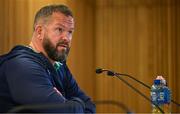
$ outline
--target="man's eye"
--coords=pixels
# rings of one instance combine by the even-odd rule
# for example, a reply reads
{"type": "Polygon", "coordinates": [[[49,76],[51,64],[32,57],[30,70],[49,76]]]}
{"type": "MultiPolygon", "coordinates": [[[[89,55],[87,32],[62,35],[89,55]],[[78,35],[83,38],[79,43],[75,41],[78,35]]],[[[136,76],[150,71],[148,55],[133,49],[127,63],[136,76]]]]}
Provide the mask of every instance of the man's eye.
{"type": "Polygon", "coordinates": [[[58,28],[59,33],[60,32],[63,32],[63,29],[62,28],[58,28]]]}
{"type": "Polygon", "coordinates": [[[73,32],[74,31],[69,31],[69,34],[72,34],[73,32]]]}

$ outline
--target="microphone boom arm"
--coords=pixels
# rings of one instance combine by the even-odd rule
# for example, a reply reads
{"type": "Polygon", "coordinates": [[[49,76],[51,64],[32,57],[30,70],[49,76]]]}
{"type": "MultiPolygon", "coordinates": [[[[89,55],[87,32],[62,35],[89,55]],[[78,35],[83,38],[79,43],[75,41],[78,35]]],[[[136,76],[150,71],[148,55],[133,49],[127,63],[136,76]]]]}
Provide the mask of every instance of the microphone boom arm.
{"type": "Polygon", "coordinates": [[[151,89],[151,87],[141,81],[138,80],[130,75],[127,74],[115,73],[115,75],[122,76],[126,76],[132,79],[141,84],[147,88],[151,89]]]}
{"type": "Polygon", "coordinates": [[[130,84],[118,75],[114,75],[123,82],[132,89],[136,92],[140,94],[141,96],[150,102],[154,105],[159,109],[161,113],[164,113],[164,111],[155,103],[150,100],[152,99],[150,99],[145,95],[137,89],[130,84]]]}

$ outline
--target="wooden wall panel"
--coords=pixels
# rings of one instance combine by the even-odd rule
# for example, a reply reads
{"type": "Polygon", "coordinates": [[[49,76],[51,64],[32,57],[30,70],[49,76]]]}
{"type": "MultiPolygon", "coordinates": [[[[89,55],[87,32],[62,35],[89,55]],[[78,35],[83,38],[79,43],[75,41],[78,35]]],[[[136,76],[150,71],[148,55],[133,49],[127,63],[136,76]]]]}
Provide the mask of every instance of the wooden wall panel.
{"type": "Polygon", "coordinates": [[[95,48],[94,39],[95,41],[94,32],[95,27],[94,22],[94,12],[93,5],[91,2],[82,0],[77,0],[73,1],[69,1],[68,4],[72,7],[75,17],[75,30],[73,39],[72,46],[68,60],[68,64],[72,71],[79,84],[84,91],[94,99],[95,97],[95,87],[96,82],[95,77],[95,62],[94,56],[95,58],[94,52],[95,48]]]}
{"type": "MultiPolygon", "coordinates": [[[[179,103],[180,101],[180,82],[179,84],[180,80],[180,58],[179,60],[180,56],[180,32],[179,33],[180,29],[180,1],[178,0],[176,0],[175,3],[176,4],[174,8],[174,12],[175,14],[173,22],[174,24],[174,28],[171,30],[175,31],[175,35],[171,36],[175,38],[175,41],[173,42],[174,44],[172,45],[175,45],[175,56],[172,58],[176,60],[173,60],[175,64],[175,66],[173,70],[173,72],[175,68],[175,74],[174,78],[170,79],[172,80],[172,84],[175,86],[174,91],[174,97],[179,103]]],[[[180,112],[180,108],[176,108],[177,112],[180,112]]]]}
{"type": "MultiPolygon", "coordinates": [[[[178,50],[176,41],[178,37],[176,31],[178,30],[176,26],[179,21],[177,19],[178,14],[173,13],[178,11],[179,6],[172,1],[166,0],[135,0],[137,1],[129,0],[97,0],[96,9],[96,29],[96,65],[101,67],[113,69],[122,73],[127,73],[132,75],[138,79],[148,84],[148,85],[152,85],[153,81],[157,75],[163,75],[166,79],[170,88],[171,88],[173,94],[173,98],[177,101],[179,100],[178,94],[179,92],[177,87],[180,87],[180,86],[176,80],[178,79],[178,73],[176,65],[178,65],[176,59],[178,60],[176,51],[178,50]]],[[[112,100],[119,101],[127,106],[131,109],[136,112],[151,112],[151,107],[150,103],[132,90],[127,87],[127,86],[117,79],[110,78],[103,76],[97,78],[96,97],[98,99],[108,99],[112,100]]],[[[131,81],[132,84],[139,89],[149,97],[149,90],[131,81]]],[[[118,111],[111,108],[112,107],[107,107],[103,108],[99,108],[99,112],[109,112],[118,111]]],[[[174,105],[172,105],[172,110],[177,113],[177,107],[174,105]]]]}
{"type": "Polygon", "coordinates": [[[1,13],[3,14],[1,17],[1,32],[0,36],[2,40],[1,41],[0,46],[1,44],[1,53],[5,53],[4,52],[9,50],[13,45],[18,43],[19,42],[24,43],[22,39],[24,39],[28,40],[27,34],[25,33],[29,30],[28,29],[26,25],[26,21],[28,21],[28,16],[23,16],[20,14],[24,14],[27,10],[28,12],[27,1],[22,2],[19,0],[7,0],[5,1],[3,0],[1,5],[2,5],[1,9],[1,13]],[[25,26],[20,26],[23,25],[25,26]]]}
{"type": "MultiPolygon", "coordinates": [[[[35,13],[39,8],[47,4],[58,3],[68,4],[73,10],[75,17],[75,31],[70,54],[68,60],[68,64],[71,70],[82,89],[95,100],[113,100],[122,103],[135,112],[151,112],[151,107],[150,103],[132,90],[119,80],[114,77],[108,77],[105,75],[96,75],[94,71],[96,67],[101,67],[115,70],[115,71],[132,75],[136,78],[150,85],[151,85],[157,75],[163,75],[166,79],[170,88],[171,88],[173,95],[173,99],[180,102],[180,93],[179,89],[180,85],[179,83],[180,79],[180,61],[179,57],[180,43],[179,37],[180,23],[180,2],[177,0],[93,0],[33,0],[0,0],[0,15],[1,13],[0,22],[0,54],[6,53],[9,50],[16,44],[23,44],[25,45],[29,43],[31,37],[33,20],[35,13]]],[[[97,112],[125,112],[124,110],[114,106],[108,105],[97,105],[97,112]]],[[[122,77],[125,79],[143,92],[149,97],[149,90],[131,80],[126,77],[122,77]]],[[[174,112],[180,112],[180,110],[174,104],[172,110],[174,112]]]]}

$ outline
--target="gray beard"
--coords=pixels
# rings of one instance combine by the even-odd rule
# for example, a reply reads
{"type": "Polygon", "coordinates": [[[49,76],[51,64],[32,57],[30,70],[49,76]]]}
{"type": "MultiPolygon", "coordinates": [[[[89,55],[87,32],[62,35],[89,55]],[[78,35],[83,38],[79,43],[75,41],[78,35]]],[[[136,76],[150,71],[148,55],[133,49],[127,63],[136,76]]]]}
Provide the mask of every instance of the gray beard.
{"type": "Polygon", "coordinates": [[[62,62],[66,60],[70,50],[70,48],[65,48],[67,49],[60,51],[62,52],[58,52],[57,48],[59,43],[58,43],[55,48],[48,38],[45,38],[43,41],[43,47],[49,58],[55,61],[57,61],[62,62]]]}

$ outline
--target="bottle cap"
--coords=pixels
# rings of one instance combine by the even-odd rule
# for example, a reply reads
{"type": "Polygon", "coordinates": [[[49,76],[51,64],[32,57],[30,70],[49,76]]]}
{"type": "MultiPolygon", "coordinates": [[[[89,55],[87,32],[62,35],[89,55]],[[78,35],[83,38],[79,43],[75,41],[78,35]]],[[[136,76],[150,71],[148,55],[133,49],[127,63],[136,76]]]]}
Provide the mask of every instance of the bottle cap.
{"type": "Polygon", "coordinates": [[[159,76],[161,75],[157,76],[156,80],[160,80],[160,84],[165,85],[166,85],[166,81],[163,76],[159,76]]]}
{"type": "Polygon", "coordinates": [[[159,75],[159,77],[158,75],[156,79],[163,80],[164,80],[163,76],[159,75]]]}
{"type": "Polygon", "coordinates": [[[155,79],[154,82],[155,85],[159,85],[161,82],[161,80],[157,79],[155,79]]]}

